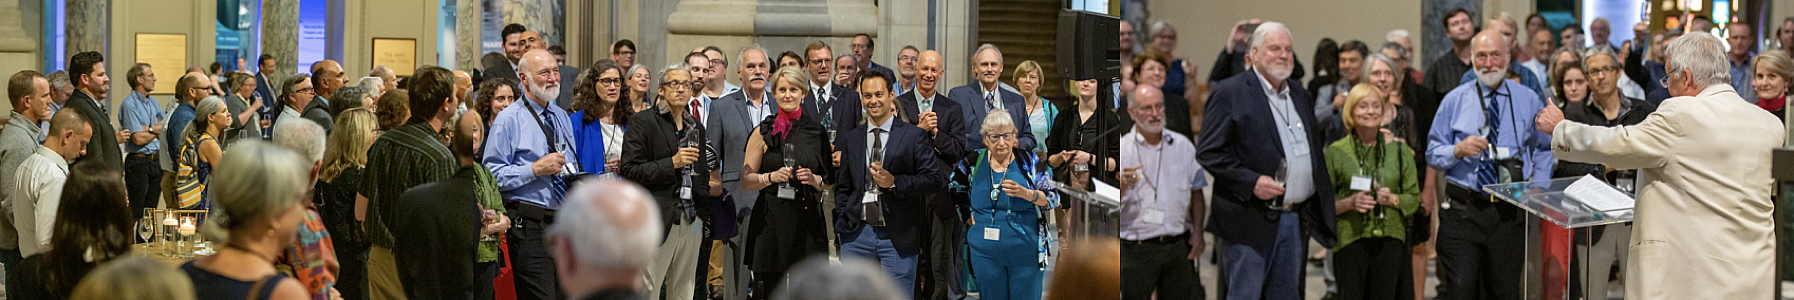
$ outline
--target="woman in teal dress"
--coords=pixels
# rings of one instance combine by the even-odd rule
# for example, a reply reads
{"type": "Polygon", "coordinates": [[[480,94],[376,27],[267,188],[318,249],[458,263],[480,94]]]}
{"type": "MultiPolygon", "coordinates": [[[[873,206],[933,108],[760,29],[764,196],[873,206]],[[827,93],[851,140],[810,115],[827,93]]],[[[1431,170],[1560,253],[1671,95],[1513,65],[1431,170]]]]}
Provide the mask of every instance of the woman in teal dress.
{"type": "Polygon", "coordinates": [[[1002,108],[990,112],[982,121],[981,132],[986,149],[978,151],[973,164],[971,195],[972,212],[966,236],[970,250],[972,273],[979,287],[980,299],[995,300],[1015,299],[1036,300],[1041,298],[1043,266],[1041,236],[1043,218],[1042,210],[1058,206],[1058,196],[1043,183],[1051,178],[1045,172],[1035,172],[1038,161],[1030,151],[1015,148],[1017,131],[1009,113],[1002,108]]]}

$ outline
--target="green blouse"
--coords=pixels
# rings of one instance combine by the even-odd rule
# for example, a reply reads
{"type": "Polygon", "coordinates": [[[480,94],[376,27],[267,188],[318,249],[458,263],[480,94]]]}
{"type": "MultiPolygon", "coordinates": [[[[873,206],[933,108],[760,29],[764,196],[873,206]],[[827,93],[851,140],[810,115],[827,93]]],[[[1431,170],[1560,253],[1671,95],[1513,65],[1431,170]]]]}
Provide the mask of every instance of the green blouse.
{"type": "MultiPolygon", "coordinates": [[[[476,191],[479,202],[486,209],[491,209],[496,211],[500,217],[506,216],[507,211],[503,205],[494,177],[488,168],[481,164],[476,164],[472,167],[477,168],[476,191]]],[[[493,240],[482,240],[479,245],[477,262],[496,262],[500,257],[500,244],[505,241],[495,235],[493,240]]]]}
{"type": "Polygon", "coordinates": [[[1360,213],[1354,210],[1337,215],[1338,242],[1333,250],[1339,250],[1357,239],[1383,237],[1405,240],[1406,234],[1405,221],[1407,216],[1414,214],[1420,209],[1420,183],[1418,179],[1419,169],[1414,165],[1413,152],[1408,145],[1400,141],[1381,142],[1376,146],[1360,144],[1353,136],[1349,135],[1328,146],[1324,152],[1329,175],[1335,191],[1335,199],[1345,199],[1361,191],[1351,189],[1354,176],[1371,176],[1378,186],[1387,187],[1399,198],[1399,205],[1395,207],[1381,206],[1366,213],[1360,213]],[[1378,210],[1382,210],[1383,218],[1377,218],[1378,210]]]}

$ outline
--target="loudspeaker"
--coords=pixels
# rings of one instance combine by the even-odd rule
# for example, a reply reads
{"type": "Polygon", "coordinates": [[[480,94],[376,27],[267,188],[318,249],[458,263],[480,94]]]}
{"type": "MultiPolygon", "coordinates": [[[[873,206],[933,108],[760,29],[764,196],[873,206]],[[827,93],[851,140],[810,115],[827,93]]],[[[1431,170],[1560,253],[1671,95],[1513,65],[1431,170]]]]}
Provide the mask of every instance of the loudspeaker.
{"type": "Polygon", "coordinates": [[[1060,75],[1072,80],[1105,79],[1120,78],[1119,18],[1113,16],[1086,11],[1069,9],[1060,11],[1058,24],[1057,57],[1058,71],[1060,75]]]}

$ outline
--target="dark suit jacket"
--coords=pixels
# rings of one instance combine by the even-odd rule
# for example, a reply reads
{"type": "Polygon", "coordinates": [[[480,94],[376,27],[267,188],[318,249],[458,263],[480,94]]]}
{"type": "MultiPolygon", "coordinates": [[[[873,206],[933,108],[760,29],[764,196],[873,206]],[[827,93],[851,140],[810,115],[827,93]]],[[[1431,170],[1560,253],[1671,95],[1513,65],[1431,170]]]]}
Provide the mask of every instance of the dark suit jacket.
{"type": "Polygon", "coordinates": [[[582,69],[571,66],[562,65],[558,67],[561,74],[561,79],[559,84],[560,92],[559,97],[553,102],[564,110],[569,111],[574,111],[571,107],[571,97],[573,93],[573,89],[576,84],[577,78],[582,69]]]}
{"type": "MultiPolygon", "coordinates": [[[[738,206],[749,207],[757,200],[758,192],[744,190],[740,184],[740,171],[744,164],[745,147],[752,132],[765,118],[751,118],[749,108],[751,103],[746,99],[745,89],[724,96],[714,101],[711,105],[706,127],[706,138],[711,146],[720,151],[721,161],[720,167],[723,185],[734,197],[738,206]]],[[[776,111],[777,107],[771,94],[767,93],[762,100],[764,105],[769,105],[776,111]]]]}
{"type": "MultiPolygon", "coordinates": [[[[663,114],[653,108],[636,113],[630,120],[629,129],[625,132],[619,176],[642,185],[655,199],[659,207],[663,223],[663,230],[669,230],[675,221],[676,204],[681,201],[679,191],[682,184],[682,170],[673,168],[671,157],[683,146],[671,114],[663,114]]],[[[708,182],[708,175],[711,169],[704,157],[715,153],[706,153],[691,165],[692,199],[698,212],[711,212],[708,182]]],[[[689,130],[698,130],[697,136],[704,137],[704,126],[699,126],[690,115],[682,115],[689,130]]],[[[698,216],[708,222],[710,213],[699,213],[698,216]]]]}
{"type": "MultiPolygon", "coordinates": [[[[894,121],[884,145],[883,167],[894,175],[894,188],[882,189],[881,200],[889,237],[900,256],[909,257],[919,253],[919,227],[927,222],[925,196],[946,185],[945,174],[939,169],[933,155],[933,149],[926,144],[926,131],[902,121],[894,121]]],[[[849,234],[866,226],[862,212],[862,202],[867,186],[871,181],[867,160],[869,124],[837,132],[837,148],[842,151],[842,167],[835,173],[836,193],[833,217],[838,244],[853,240],[849,234]]]]}
{"type": "MultiPolygon", "coordinates": [[[[931,110],[938,115],[938,133],[930,134],[924,131],[925,143],[932,146],[933,154],[937,162],[937,168],[944,174],[954,170],[954,164],[959,163],[967,153],[964,137],[966,123],[962,109],[956,101],[938,92],[931,110]]],[[[929,203],[935,217],[945,220],[958,219],[957,211],[961,204],[949,200],[953,198],[953,192],[946,188],[946,180],[939,185],[939,191],[930,196],[929,203]]],[[[912,92],[898,96],[896,100],[903,109],[904,121],[914,124],[919,120],[919,96],[912,92]]]]}
{"type": "MultiPolygon", "coordinates": [[[[954,88],[948,93],[949,97],[960,102],[961,108],[965,111],[966,131],[966,147],[968,151],[984,148],[981,131],[984,118],[989,112],[984,103],[982,89],[976,81],[967,85],[954,88]]],[[[1005,108],[1009,111],[1018,134],[1018,149],[1033,149],[1036,145],[1036,140],[1032,133],[1027,114],[1022,108],[1026,107],[1022,95],[999,88],[998,93],[1005,108]]]]}
{"type": "Polygon", "coordinates": [[[869,63],[867,68],[881,73],[888,83],[896,83],[896,78],[897,72],[891,69],[874,62],[869,63]]]}
{"type": "MultiPolygon", "coordinates": [[[[1223,239],[1260,249],[1271,247],[1277,232],[1275,213],[1267,207],[1267,200],[1259,200],[1252,193],[1257,180],[1262,175],[1274,174],[1284,158],[1278,127],[1263,88],[1256,72],[1244,72],[1218,83],[1207,103],[1201,132],[1196,142],[1198,162],[1215,177],[1212,204],[1207,229],[1223,239]]],[[[1314,190],[1313,196],[1295,208],[1300,213],[1304,235],[1311,236],[1325,247],[1333,247],[1335,238],[1334,194],[1322,156],[1325,144],[1318,131],[1319,125],[1312,114],[1298,113],[1307,134],[1314,190]]],[[[1301,82],[1291,79],[1286,84],[1297,112],[1310,112],[1314,107],[1313,95],[1301,88],[1301,82]]]]}
{"type": "Polygon", "coordinates": [[[832,128],[837,131],[849,129],[859,125],[861,117],[861,105],[858,92],[841,85],[830,83],[831,100],[824,108],[814,95],[806,95],[805,103],[810,104],[805,107],[813,108],[807,112],[815,112],[819,109],[829,109],[833,115],[833,123],[832,128]]]}
{"type": "Polygon", "coordinates": [[[475,169],[461,166],[452,177],[412,188],[406,191],[395,206],[405,209],[406,213],[394,214],[395,218],[387,221],[396,238],[393,251],[400,279],[407,297],[417,299],[440,299],[465,298],[474,281],[473,263],[476,259],[482,215],[477,207],[475,169]]]}
{"type": "Polygon", "coordinates": [[[96,103],[94,99],[84,91],[78,91],[71,94],[66,104],[67,108],[71,108],[80,113],[87,119],[92,126],[92,135],[86,146],[87,153],[76,160],[71,164],[80,164],[92,162],[96,162],[115,170],[122,171],[123,157],[116,134],[119,131],[112,126],[111,119],[98,105],[107,105],[102,103],[96,103]]]}
{"type": "Polygon", "coordinates": [[[328,113],[328,109],[321,101],[313,100],[301,112],[301,116],[306,119],[314,121],[319,125],[327,132],[332,129],[333,121],[333,117],[328,113]]]}

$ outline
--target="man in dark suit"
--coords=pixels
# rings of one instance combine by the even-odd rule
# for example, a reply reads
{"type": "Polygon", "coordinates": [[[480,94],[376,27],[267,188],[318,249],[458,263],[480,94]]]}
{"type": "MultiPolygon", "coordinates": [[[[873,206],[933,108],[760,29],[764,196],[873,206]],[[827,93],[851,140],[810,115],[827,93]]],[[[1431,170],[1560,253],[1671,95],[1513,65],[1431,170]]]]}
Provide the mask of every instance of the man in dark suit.
{"type": "MultiPolygon", "coordinates": [[[[742,65],[737,74],[743,83],[743,89],[714,101],[711,107],[706,131],[708,143],[719,150],[722,162],[720,175],[723,186],[733,196],[734,206],[726,209],[733,209],[740,224],[738,228],[747,228],[748,218],[757,200],[759,192],[743,189],[740,182],[740,173],[749,136],[768,116],[775,115],[778,108],[768,87],[769,64],[765,51],[756,45],[746,48],[740,52],[738,59],[742,65]]],[[[727,255],[729,261],[723,264],[727,299],[736,299],[747,294],[748,272],[744,267],[744,233],[730,239],[727,255]]]]}
{"type": "Polygon", "coordinates": [[[450,144],[460,166],[450,178],[408,189],[395,205],[405,209],[406,213],[396,214],[394,219],[388,221],[395,236],[394,256],[405,293],[410,299],[438,299],[463,298],[475,288],[475,282],[489,282],[490,278],[476,281],[474,268],[480,237],[509,228],[507,224],[501,224],[495,211],[490,217],[486,215],[478,197],[496,196],[496,190],[482,192],[478,188],[478,173],[475,149],[480,149],[483,138],[482,126],[477,113],[470,110],[454,123],[454,133],[450,144]]]}
{"type": "MultiPolygon", "coordinates": [[[[523,25],[515,23],[511,23],[502,28],[501,35],[503,42],[502,47],[507,64],[500,64],[496,66],[488,66],[489,69],[495,69],[498,77],[509,79],[513,84],[521,82],[516,74],[517,67],[519,60],[526,51],[533,47],[534,43],[525,39],[524,34],[527,30],[523,25]]],[[[493,74],[494,71],[488,70],[482,74],[493,74]]]]}
{"type": "Polygon", "coordinates": [[[123,170],[123,156],[118,141],[129,132],[115,130],[111,123],[103,120],[109,120],[108,103],[100,102],[109,95],[109,81],[102,54],[91,51],[76,54],[69,61],[67,69],[70,73],[70,79],[76,89],[67,103],[69,108],[74,108],[89,120],[99,120],[91,123],[95,133],[86,146],[87,152],[72,164],[97,163],[114,170],[123,170]]]}
{"type": "MultiPolygon", "coordinates": [[[[917,82],[912,92],[902,94],[897,100],[902,110],[904,121],[912,123],[926,132],[925,137],[932,149],[938,170],[949,170],[964,157],[966,145],[963,132],[967,130],[962,109],[957,101],[939,93],[938,88],[944,59],[939,52],[931,50],[919,53],[915,66],[917,82]]],[[[955,274],[955,251],[962,238],[955,238],[963,231],[962,222],[958,215],[958,205],[953,191],[946,189],[943,183],[935,193],[923,197],[933,217],[924,227],[929,247],[923,255],[922,265],[918,266],[919,276],[926,279],[917,290],[925,299],[957,298],[948,296],[955,274]]]]}
{"type": "MultiPolygon", "coordinates": [[[[275,58],[269,54],[263,54],[258,60],[259,71],[256,75],[256,89],[255,94],[263,99],[263,101],[272,101],[276,98],[272,87],[275,82],[269,81],[274,78],[269,77],[270,72],[274,72],[277,68],[275,58]]],[[[276,107],[272,103],[264,102],[263,108],[259,113],[265,114],[276,107]]]]}
{"type": "Polygon", "coordinates": [[[571,106],[571,96],[574,94],[573,89],[581,71],[580,67],[568,66],[565,60],[566,50],[560,45],[554,45],[546,48],[556,59],[558,70],[561,74],[560,89],[561,91],[558,98],[554,100],[555,105],[562,107],[565,110],[572,111],[571,106]]]}
{"type": "MultiPolygon", "coordinates": [[[[1020,94],[1000,87],[999,79],[1004,68],[1001,51],[995,45],[985,44],[978,48],[973,57],[975,82],[952,89],[948,94],[949,98],[957,100],[966,113],[964,118],[968,124],[981,124],[985,116],[994,108],[1006,108],[1012,111],[1018,111],[1025,107],[1025,102],[1020,94]]],[[[1011,116],[1018,132],[1018,140],[1017,149],[1033,149],[1037,142],[1032,134],[1026,113],[1018,113],[1011,116]]],[[[982,135],[969,130],[966,134],[966,144],[970,150],[983,148],[982,135]]]]}
{"type": "Polygon", "coordinates": [[[1299,297],[1305,240],[1311,236],[1324,247],[1334,246],[1334,193],[1321,155],[1324,143],[1312,113],[1314,102],[1310,93],[1302,88],[1300,82],[1289,78],[1293,57],[1289,31],[1280,23],[1268,22],[1259,26],[1252,36],[1252,69],[1218,83],[1206,108],[1201,131],[1196,143],[1197,159],[1215,178],[1211,217],[1206,228],[1218,238],[1230,299],[1265,299],[1295,299],[1299,297]]]}
{"type": "MultiPolygon", "coordinates": [[[[873,62],[874,49],[875,44],[869,34],[862,33],[854,35],[851,46],[852,53],[855,57],[855,61],[859,70],[871,70],[879,72],[888,82],[896,82],[896,72],[886,67],[873,62]]],[[[901,91],[892,90],[895,93],[901,93],[901,91]]]]}
{"type": "Polygon", "coordinates": [[[835,176],[834,228],[842,257],[855,257],[880,261],[886,271],[893,275],[901,290],[908,291],[914,286],[917,257],[921,250],[920,229],[926,222],[925,197],[945,182],[928,140],[929,133],[908,123],[896,121],[893,115],[896,104],[891,97],[888,81],[875,71],[864,70],[855,76],[859,86],[867,123],[839,132],[837,146],[841,151],[841,167],[835,176]]]}
{"type": "Polygon", "coordinates": [[[832,82],[834,62],[831,49],[827,44],[817,40],[808,45],[805,50],[806,56],[805,69],[811,72],[810,92],[806,99],[806,103],[814,103],[814,106],[823,117],[823,126],[831,132],[843,131],[855,127],[860,123],[861,113],[859,94],[848,88],[832,82]]]}

